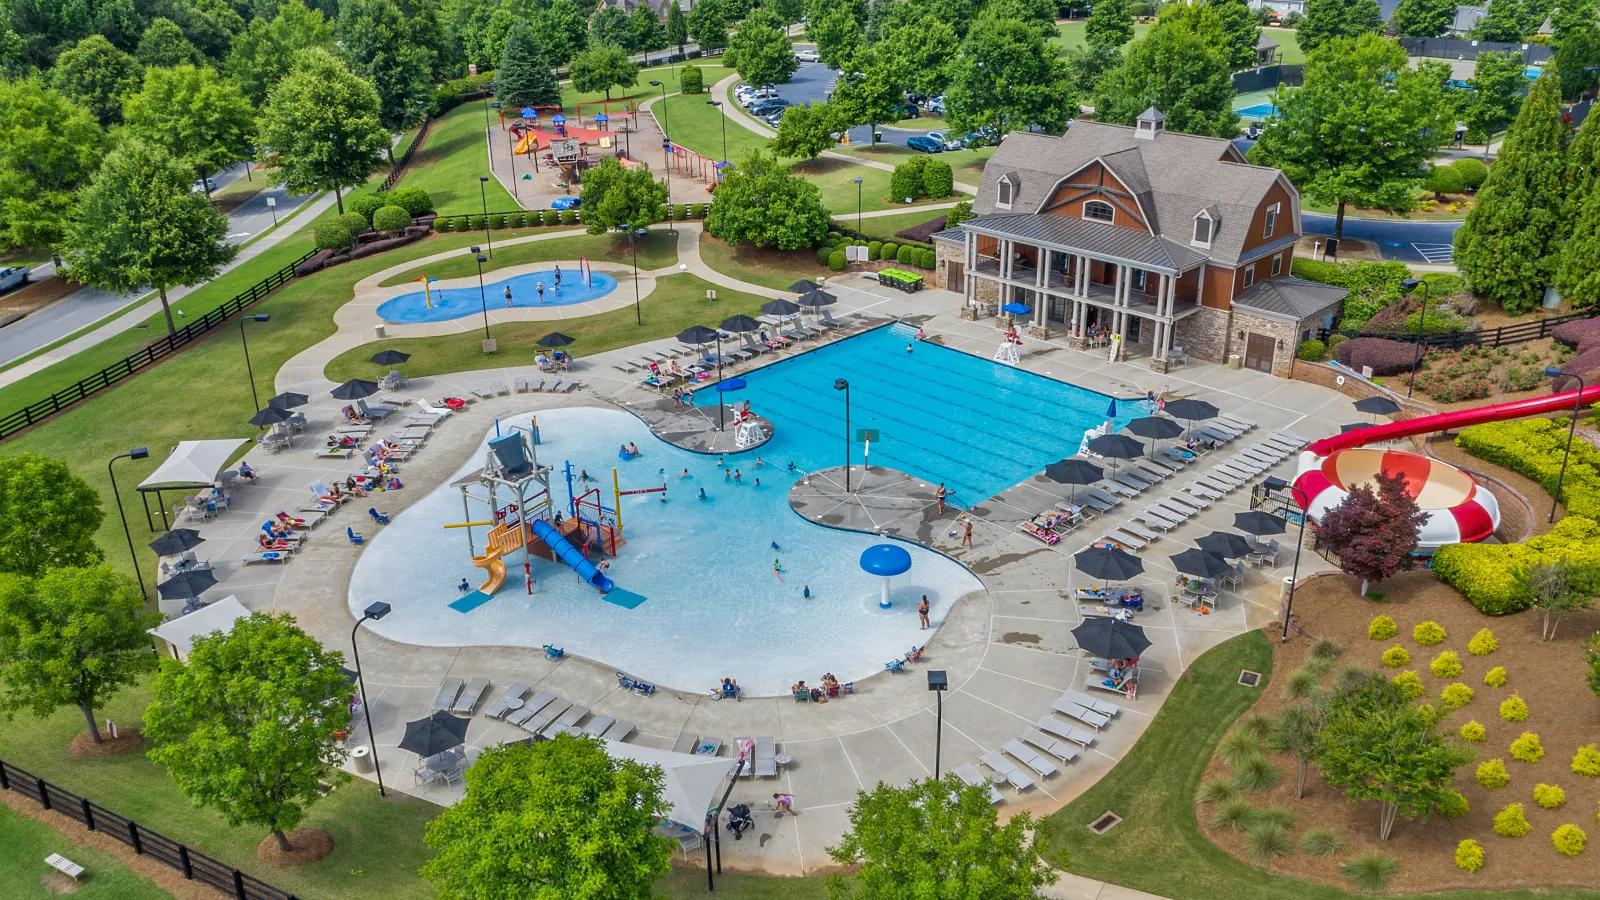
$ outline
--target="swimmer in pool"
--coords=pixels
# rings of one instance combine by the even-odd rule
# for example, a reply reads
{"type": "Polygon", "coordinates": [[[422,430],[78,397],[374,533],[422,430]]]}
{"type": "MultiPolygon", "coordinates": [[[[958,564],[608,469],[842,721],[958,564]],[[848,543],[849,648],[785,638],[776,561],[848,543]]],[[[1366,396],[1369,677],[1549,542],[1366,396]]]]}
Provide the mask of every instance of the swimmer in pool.
{"type": "Polygon", "coordinates": [[[691,477],[689,470],[685,467],[679,477],[680,478],[687,478],[691,477]]]}
{"type": "Polygon", "coordinates": [[[754,481],[753,486],[758,487],[760,486],[760,483],[759,478],[755,478],[754,481]]]}
{"type": "Polygon", "coordinates": [[[907,353],[913,353],[913,344],[908,343],[906,350],[907,353]]]}
{"type": "Polygon", "coordinates": [[[773,568],[776,573],[781,573],[782,571],[781,560],[775,558],[773,565],[773,568]]]}
{"type": "Polygon", "coordinates": [[[639,455],[640,453],[635,443],[630,442],[627,448],[630,455],[639,455]]]}
{"type": "Polygon", "coordinates": [[[796,467],[794,462],[790,461],[787,467],[787,471],[792,473],[796,471],[796,467]]]}
{"type": "Polygon", "coordinates": [[[665,472],[664,467],[658,469],[658,476],[665,480],[665,472]]]}
{"type": "Polygon", "coordinates": [[[755,466],[760,467],[764,466],[764,460],[759,455],[756,460],[755,466]]]}
{"type": "Polygon", "coordinates": [[[703,487],[699,489],[699,494],[698,496],[700,500],[706,500],[708,499],[703,487]]]}
{"type": "Polygon", "coordinates": [[[734,469],[733,480],[736,482],[742,482],[742,474],[738,469],[734,469]]]}
{"type": "Polygon", "coordinates": [[[808,584],[803,587],[803,597],[810,600],[811,594],[808,584]]]}
{"type": "Polygon", "coordinates": [[[717,464],[718,469],[725,469],[725,463],[724,459],[719,457],[717,464]]]}
{"type": "Polygon", "coordinates": [[[585,470],[581,470],[579,478],[580,483],[585,483],[594,480],[585,470]]]}
{"type": "Polygon", "coordinates": [[[781,547],[776,541],[772,541],[770,545],[771,549],[775,551],[781,552],[781,547]]]}

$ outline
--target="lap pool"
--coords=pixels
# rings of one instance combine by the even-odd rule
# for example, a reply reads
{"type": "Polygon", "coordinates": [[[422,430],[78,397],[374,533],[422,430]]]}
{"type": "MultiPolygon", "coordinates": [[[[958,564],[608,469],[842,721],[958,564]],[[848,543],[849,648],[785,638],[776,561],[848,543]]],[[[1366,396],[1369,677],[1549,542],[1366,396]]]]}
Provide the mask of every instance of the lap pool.
{"type": "Polygon", "coordinates": [[[426,294],[421,290],[391,298],[378,306],[377,313],[382,320],[394,323],[429,323],[446,321],[482,312],[485,302],[490,310],[506,308],[505,288],[512,288],[512,307],[542,307],[571,305],[594,300],[612,293],[617,287],[616,278],[599,272],[591,273],[589,284],[585,285],[576,271],[564,270],[560,290],[555,290],[555,270],[551,269],[526,273],[485,283],[481,294],[477,284],[468,287],[431,290],[432,304],[430,309],[426,294]],[[544,287],[542,299],[537,287],[542,283],[544,287]]]}

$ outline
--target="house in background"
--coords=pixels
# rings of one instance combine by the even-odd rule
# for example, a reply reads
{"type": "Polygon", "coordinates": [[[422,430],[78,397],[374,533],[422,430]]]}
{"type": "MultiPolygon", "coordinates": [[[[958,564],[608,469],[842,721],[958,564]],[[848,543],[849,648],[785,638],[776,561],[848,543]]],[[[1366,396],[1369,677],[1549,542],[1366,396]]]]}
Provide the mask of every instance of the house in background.
{"type": "Polygon", "coordinates": [[[1163,372],[1184,355],[1225,363],[1236,354],[1247,367],[1285,376],[1299,344],[1336,318],[1347,290],[1290,277],[1292,254],[1300,235],[1299,194],[1279,170],[1250,164],[1230,140],[1166,132],[1164,115],[1152,107],[1131,128],[1081,120],[1060,137],[1014,131],[1005,138],[986,166],[973,218],[935,235],[937,284],[963,294],[969,310],[1018,302],[1030,306],[1033,336],[1049,337],[1052,322],[1065,330],[1068,344],[1085,349],[1093,336],[1108,335],[1116,358],[1148,357],[1151,368],[1163,372]]]}

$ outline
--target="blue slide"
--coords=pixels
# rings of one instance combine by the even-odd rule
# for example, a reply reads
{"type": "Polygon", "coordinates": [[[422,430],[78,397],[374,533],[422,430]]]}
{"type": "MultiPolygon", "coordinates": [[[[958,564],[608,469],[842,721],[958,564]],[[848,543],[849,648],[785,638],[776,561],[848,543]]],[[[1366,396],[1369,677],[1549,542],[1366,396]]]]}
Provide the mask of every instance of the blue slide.
{"type": "Polygon", "coordinates": [[[615,583],[585,558],[581,551],[575,547],[548,522],[542,519],[532,519],[531,524],[533,533],[547,544],[561,561],[573,568],[580,577],[603,593],[613,590],[615,583]]]}

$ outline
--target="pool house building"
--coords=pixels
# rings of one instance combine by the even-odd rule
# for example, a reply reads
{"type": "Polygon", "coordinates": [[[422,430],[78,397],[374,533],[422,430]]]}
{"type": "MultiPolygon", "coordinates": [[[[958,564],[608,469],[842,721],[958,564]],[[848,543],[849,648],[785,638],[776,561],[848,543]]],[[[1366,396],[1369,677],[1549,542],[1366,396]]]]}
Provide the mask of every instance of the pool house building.
{"type": "Polygon", "coordinates": [[[938,285],[962,293],[969,317],[1012,303],[1027,304],[1032,335],[1041,339],[1062,328],[1071,347],[1104,346],[1120,359],[1142,356],[1159,372],[1189,356],[1225,363],[1235,354],[1243,366],[1286,376],[1298,344],[1334,321],[1347,291],[1290,276],[1293,251],[1301,235],[1298,193],[1278,169],[1251,165],[1232,141],[1165,131],[1165,115],[1152,108],[1139,116],[1133,128],[1079,120],[1062,137],[1013,131],[986,164],[973,218],[935,235],[938,285]]]}

